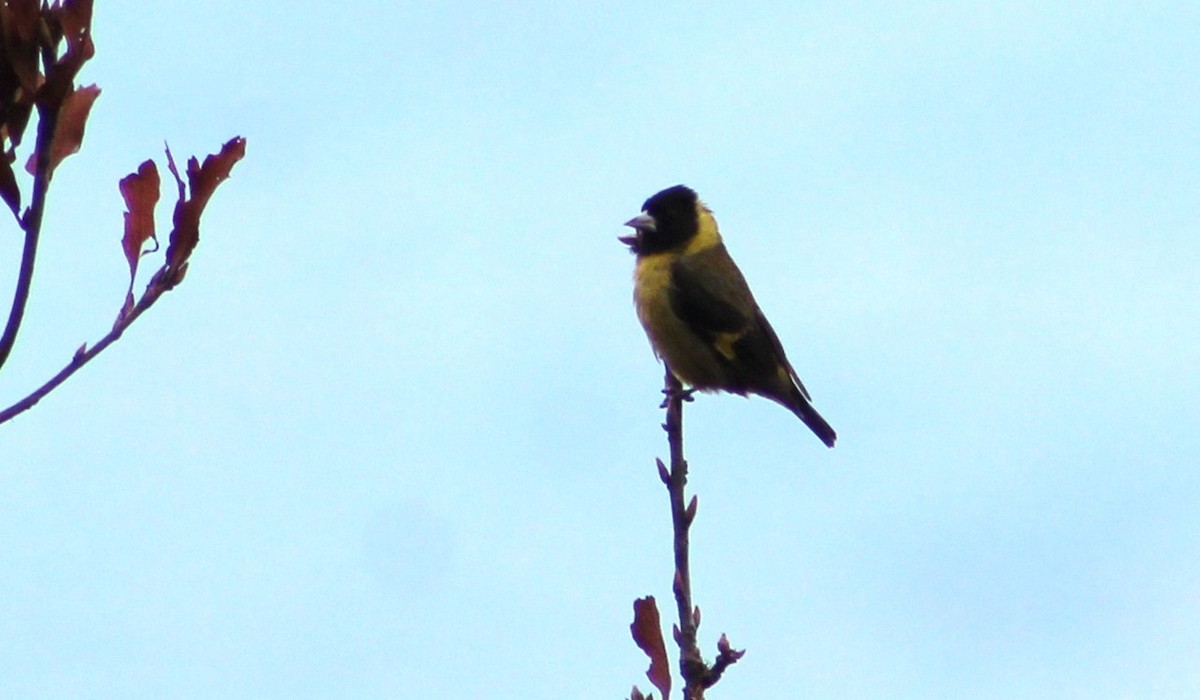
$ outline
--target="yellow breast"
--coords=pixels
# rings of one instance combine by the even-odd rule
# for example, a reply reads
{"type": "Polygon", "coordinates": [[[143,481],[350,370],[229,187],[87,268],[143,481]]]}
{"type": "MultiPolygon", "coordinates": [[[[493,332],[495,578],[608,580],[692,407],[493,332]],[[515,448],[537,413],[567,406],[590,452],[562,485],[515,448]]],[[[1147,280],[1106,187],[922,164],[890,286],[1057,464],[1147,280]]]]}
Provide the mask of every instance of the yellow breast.
{"type": "Polygon", "coordinates": [[[695,254],[719,244],[721,240],[711,215],[701,216],[700,233],[692,238],[682,251],[672,251],[639,257],[634,271],[634,298],[638,317],[647,334],[655,353],[666,362],[674,374],[687,384],[702,390],[727,383],[726,372],[718,359],[716,347],[695,334],[676,314],[671,305],[670,297],[673,284],[671,277],[671,265],[678,257],[695,254]]]}

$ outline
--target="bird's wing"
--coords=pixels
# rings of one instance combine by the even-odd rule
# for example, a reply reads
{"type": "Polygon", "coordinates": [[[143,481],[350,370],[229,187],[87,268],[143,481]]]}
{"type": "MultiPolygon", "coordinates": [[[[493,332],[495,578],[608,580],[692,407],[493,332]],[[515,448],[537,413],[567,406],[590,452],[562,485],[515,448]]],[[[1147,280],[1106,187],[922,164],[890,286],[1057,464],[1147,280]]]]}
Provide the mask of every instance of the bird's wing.
{"type": "Polygon", "coordinates": [[[712,251],[678,258],[671,267],[670,308],[699,336],[710,341],[723,334],[741,334],[751,325],[755,304],[743,277],[730,260],[721,261],[712,251]]]}
{"type": "Polygon", "coordinates": [[[727,257],[727,253],[722,247],[696,255],[681,257],[672,266],[671,308],[696,335],[710,342],[719,355],[725,359],[746,389],[774,384],[781,368],[807,399],[808,394],[788,362],[781,343],[755,301],[741,272],[727,257]]]}

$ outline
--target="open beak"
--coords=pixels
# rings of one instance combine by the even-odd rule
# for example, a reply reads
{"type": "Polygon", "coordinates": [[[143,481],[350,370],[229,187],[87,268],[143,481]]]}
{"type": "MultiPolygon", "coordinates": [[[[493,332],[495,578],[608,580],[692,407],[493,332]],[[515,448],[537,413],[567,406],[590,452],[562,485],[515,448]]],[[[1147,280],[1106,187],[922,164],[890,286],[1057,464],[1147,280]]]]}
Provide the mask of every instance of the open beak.
{"type": "Polygon", "coordinates": [[[642,213],[630,220],[624,223],[624,225],[639,231],[646,230],[644,231],[654,232],[656,227],[656,222],[654,218],[646,212],[642,213]]]}
{"type": "Polygon", "coordinates": [[[632,248],[636,248],[640,241],[641,236],[643,232],[654,232],[656,227],[656,223],[653,217],[644,212],[623,224],[636,230],[635,233],[630,235],[618,237],[618,240],[632,248]]]}

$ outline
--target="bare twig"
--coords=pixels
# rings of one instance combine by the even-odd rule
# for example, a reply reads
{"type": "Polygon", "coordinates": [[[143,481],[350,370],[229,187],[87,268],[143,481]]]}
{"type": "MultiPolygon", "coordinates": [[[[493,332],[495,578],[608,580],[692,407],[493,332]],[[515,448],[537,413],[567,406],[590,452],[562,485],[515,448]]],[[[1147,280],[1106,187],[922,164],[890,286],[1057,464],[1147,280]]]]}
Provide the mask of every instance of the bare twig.
{"type": "Polygon", "coordinates": [[[721,677],[727,667],[735,663],[744,656],[746,650],[736,650],[732,648],[727,639],[726,635],[723,634],[718,642],[718,655],[717,659],[707,673],[703,683],[705,687],[710,687],[716,683],[721,677]]]}
{"type": "Polygon", "coordinates": [[[705,689],[716,683],[728,666],[740,659],[744,652],[731,649],[723,634],[718,645],[719,656],[712,668],[704,661],[697,643],[697,636],[701,612],[692,599],[689,557],[689,529],[696,516],[698,503],[695,496],[686,503],[687,463],[683,455],[683,435],[682,404],[691,396],[667,367],[664,392],[666,396],[666,421],[662,427],[667,432],[670,454],[670,466],[669,471],[660,460],[658,464],[660,477],[668,489],[672,513],[675,572],[673,587],[680,622],[674,629],[676,641],[680,648],[680,670],[684,681],[683,700],[702,700],[705,689]]]}
{"type": "Polygon", "coordinates": [[[43,398],[122,336],[124,332],[140,315],[151,307],[171,286],[163,282],[165,265],[153,277],[138,303],[126,312],[119,316],[111,331],[89,348],[82,346],[74,355],[68,365],[61,370],[49,380],[26,397],[0,412],[0,424],[4,423],[34,406],[43,398]]]}
{"type": "Polygon", "coordinates": [[[682,405],[684,398],[682,385],[667,368],[664,392],[666,396],[666,421],[663,427],[667,433],[670,455],[669,473],[659,462],[660,473],[668,490],[672,516],[675,571],[673,587],[680,622],[675,629],[675,638],[681,649],[680,670],[685,682],[684,693],[685,700],[702,697],[703,688],[696,682],[702,677],[706,668],[697,644],[697,612],[692,600],[689,559],[689,529],[695,514],[695,499],[690,509],[685,506],[685,489],[687,481],[687,464],[683,454],[682,405]]]}

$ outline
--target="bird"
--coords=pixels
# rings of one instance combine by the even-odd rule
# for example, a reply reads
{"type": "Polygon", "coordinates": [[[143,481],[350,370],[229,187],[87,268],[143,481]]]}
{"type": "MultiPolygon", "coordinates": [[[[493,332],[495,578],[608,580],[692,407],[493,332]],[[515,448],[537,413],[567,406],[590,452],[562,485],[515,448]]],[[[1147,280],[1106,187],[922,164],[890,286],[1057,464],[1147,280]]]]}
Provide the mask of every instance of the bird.
{"type": "Polygon", "coordinates": [[[813,406],[811,396],[788,360],[780,340],[754,298],[744,276],[727,251],[713,213],[690,187],[678,185],[659,191],[644,202],[641,213],[623,224],[635,232],[617,238],[635,255],[634,300],[637,316],[656,355],[663,360],[671,374],[693,390],[762,396],[791,410],[827,447],[834,447],[837,433],[813,406]]]}

